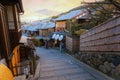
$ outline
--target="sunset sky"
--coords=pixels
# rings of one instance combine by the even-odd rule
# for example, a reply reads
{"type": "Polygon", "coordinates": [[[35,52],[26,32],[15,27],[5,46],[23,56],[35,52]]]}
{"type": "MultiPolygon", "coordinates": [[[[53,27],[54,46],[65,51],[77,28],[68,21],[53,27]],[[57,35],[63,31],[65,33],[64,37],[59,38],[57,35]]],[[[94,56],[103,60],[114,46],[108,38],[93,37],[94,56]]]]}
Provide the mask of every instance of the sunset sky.
{"type": "Polygon", "coordinates": [[[65,12],[75,7],[80,6],[82,1],[90,1],[88,2],[97,1],[95,0],[22,0],[25,13],[23,13],[25,14],[21,16],[21,20],[23,21],[38,20],[52,16],[54,16],[60,14],[60,13],[65,12]]]}
{"type": "Polygon", "coordinates": [[[23,2],[24,11],[25,11],[24,15],[21,16],[21,19],[22,21],[27,20],[36,20],[46,18],[50,16],[54,16],[63,12],[65,12],[75,7],[79,6],[82,0],[22,0],[23,2]]]}

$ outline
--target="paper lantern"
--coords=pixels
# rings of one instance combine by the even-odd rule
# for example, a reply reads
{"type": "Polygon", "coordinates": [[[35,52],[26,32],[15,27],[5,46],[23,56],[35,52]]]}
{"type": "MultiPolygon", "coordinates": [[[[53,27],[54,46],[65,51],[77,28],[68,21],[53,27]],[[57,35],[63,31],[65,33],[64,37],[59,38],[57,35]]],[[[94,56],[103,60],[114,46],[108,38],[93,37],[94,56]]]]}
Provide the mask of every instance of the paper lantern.
{"type": "Polygon", "coordinates": [[[58,33],[55,37],[55,39],[58,39],[59,37],[58,33]]]}
{"type": "Polygon", "coordinates": [[[63,35],[60,35],[59,37],[59,41],[61,41],[63,39],[63,35]]]}
{"type": "Polygon", "coordinates": [[[8,67],[1,63],[0,66],[0,80],[14,80],[14,78],[12,74],[12,73],[8,67]]]}
{"type": "Polygon", "coordinates": [[[52,39],[54,39],[56,35],[57,34],[53,34],[52,39]]]}

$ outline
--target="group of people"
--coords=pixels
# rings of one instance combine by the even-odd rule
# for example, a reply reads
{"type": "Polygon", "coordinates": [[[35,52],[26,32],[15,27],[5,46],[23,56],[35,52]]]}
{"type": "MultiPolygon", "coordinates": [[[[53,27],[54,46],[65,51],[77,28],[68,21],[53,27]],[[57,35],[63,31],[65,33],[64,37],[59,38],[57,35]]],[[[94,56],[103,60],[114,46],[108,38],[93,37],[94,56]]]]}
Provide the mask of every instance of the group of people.
{"type": "Polygon", "coordinates": [[[49,49],[47,48],[51,47],[54,47],[58,45],[58,40],[51,39],[49,40],[44,40],[45,44],[45,48],[49,49]]]}
{"type": "Polygon", "coordinates": [[[65,38],[63,36],[59,36],[59,38],[58,39],[52,38],[46,39],[48,38],[44,39],[45,44],[45,48],[48,49],[50,47],[57,47],[55,46],[59,47],[61,53],[64,47],[65,49],[65,38]]]}

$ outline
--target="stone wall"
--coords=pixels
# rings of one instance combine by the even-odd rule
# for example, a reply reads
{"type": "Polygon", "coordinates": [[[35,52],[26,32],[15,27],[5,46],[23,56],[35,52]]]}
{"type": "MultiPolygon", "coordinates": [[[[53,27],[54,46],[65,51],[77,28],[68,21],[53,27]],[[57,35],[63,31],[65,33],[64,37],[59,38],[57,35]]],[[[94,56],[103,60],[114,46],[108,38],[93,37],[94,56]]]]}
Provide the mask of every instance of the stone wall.
{"type": "Polygon", "coordinates": [[[80,60],[81,61],[82,61],[87,64],[94,68],[95,68],[108,75],[116,79],[116,80],[120,80],[120,53],[119,52],[113,53],[115,52],[78,52],[80,53],[76,55],[76,58],[80,60]]]}
{"type": "Polygon", "coordinates": [[[78,52],[79,50],[79,37],[76,37],[66,36],[66,49],[71,52],[78,52]]]}
{"type": "Polygon", "coordinates": [[[120,16],[115,18],[114,18],[107,21],[93,28],[87,32],[81,35],[80,36],[80,45],[79,50],[80,50],[79,54],[74,55],[79,59],[79,60],[84,62],[85,63],[91,66],[92,67],[93,67],[110,76],[116,79],[116,80],[120,80],[120,16]]]}

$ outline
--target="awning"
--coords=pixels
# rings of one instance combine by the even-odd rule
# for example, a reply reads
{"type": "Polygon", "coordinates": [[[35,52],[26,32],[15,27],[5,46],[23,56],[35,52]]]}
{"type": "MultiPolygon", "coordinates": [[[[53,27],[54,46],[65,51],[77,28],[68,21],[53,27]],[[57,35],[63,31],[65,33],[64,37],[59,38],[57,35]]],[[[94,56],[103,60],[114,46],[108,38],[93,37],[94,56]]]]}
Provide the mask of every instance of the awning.
{"type": "Polygon", "coordinates": [[[60,32],[53,32],[53,34],[57,34],[65,36],[69,35],[67,33],[63,31],[58,31],[60,32]]]}

